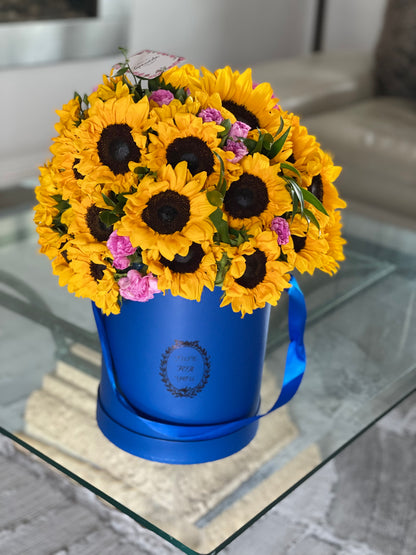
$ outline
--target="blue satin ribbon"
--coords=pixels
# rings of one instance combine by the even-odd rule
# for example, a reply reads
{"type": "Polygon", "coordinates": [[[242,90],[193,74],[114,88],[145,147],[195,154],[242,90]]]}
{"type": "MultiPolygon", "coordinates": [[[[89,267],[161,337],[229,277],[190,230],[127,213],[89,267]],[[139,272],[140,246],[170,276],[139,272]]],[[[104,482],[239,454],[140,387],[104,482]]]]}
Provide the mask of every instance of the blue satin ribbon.
{"type": "Polygon", "coordinates": [[[101,311],[93,303],[93,310],[101,343],[103,360],[113,392],[120,403],[136,418],[140,420],[141,426],[145,425],[149,431],[148,435],[153,438],[152,431],[172,441],[197,441],[213,439],[231,434],[271,413],[291,400],[297,391],[303,378],[306,365],[306,354],[303,340],[307,313],[303,294],[295,278],[292,276],[290,281],[291,287],[287,290],[289,298],[288,315],[288,322],[290,342],[288,349],[282,386],[279,396],[273,406],[266,413],[226,423],[211,425],[180,425],[164,423],[147,418],[137,412],[117,387],[113,362],[101,311]]]}

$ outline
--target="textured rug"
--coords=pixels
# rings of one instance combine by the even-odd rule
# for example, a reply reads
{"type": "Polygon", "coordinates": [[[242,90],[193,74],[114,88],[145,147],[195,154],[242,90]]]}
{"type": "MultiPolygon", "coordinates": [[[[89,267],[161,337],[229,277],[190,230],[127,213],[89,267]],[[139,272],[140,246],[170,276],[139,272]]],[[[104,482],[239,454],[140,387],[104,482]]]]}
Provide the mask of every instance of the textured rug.
{"type": "MultiPolygon", "coordinates": [[[[416,543],[416,484],[414,468],[416,441],[416,396],[414,394],[348,447],[232,543],[223,551],[224,555],[340,555],[414,555],[416,543]]],[[[0,437],[0,552],[9,555],[152,555],[179,555],[181,552],[114,509],[108,507],[89,492],[73,483],[32,456],[16,448],[10,440],[0,437]]]]}
{"type": "MultiPolygon", "coordinates": [[[[199,552],[207,553],[243,526],[267,505],[321,462],[318,448],[313,444],[300,450],[289,465],[285,465],[244,494],[235,494],[262,466],[297,437],[298,433],[285,406],[266,418],[254,440],[244,449],[228,458],[199,465],[167,465],[139,459],[117,448],[104,437],[97,427],[95,415],[98,380],[59,360],[55,371],[44,376],[42,386],[30,395],[25,406],[24,430],[20,438],[111,497],[199,552]],[[226,505],[218,514],[213,514],[222,503],[226,505]]],[[[262,401],[269,407],[273,404],[275,393],[272,374],[265,364],[262,401]]],[[[99,365],[102,357],[93,351],[78,346],[78,352],[99,365]]]]}

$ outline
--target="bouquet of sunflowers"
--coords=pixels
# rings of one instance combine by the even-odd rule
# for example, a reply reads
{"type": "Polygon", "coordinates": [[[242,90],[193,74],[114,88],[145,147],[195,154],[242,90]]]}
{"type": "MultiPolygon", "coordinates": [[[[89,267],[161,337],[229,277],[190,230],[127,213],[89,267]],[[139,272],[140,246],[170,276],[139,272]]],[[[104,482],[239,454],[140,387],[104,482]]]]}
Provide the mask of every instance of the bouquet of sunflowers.
{"type": "Polygon", "coordinates": [[[312,274],[316,268],[332,275],[344,257],[340,210],[345,205],[333,183],[341,171],[293,113],[286,112],[279,106],[269,83],[254,84],[249,68],[243,74],[226,67],[213,72],[204,68],[200,70],[189,64],[171,67],[150,79],[145,79],[132,69],[125,53],[125,61],[117,66],[89,96],[77,95],[58,112],[60,119],[55,127],[58,134],[51,147],[52,157],[40,171],[40,184],[36,189],[35,219],[42,253],[49,257],[60,284],[76,295],[89,298],[106,314],[119,312],[123,299],[142,302],[167,291],[191,300],[200,300],[203,289],[222,288],[221,306],[230,305],[235,312],[250,313],[266,304],[276,305],[283,290],[289,287],[290,273],[295,269],[312,274]]]}

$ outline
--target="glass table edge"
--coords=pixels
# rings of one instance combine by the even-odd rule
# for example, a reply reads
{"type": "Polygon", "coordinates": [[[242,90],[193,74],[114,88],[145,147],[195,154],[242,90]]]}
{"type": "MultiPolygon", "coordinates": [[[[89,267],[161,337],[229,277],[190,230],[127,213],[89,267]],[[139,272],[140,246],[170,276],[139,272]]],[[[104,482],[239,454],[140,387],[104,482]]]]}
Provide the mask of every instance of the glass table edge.
{"type": "MultiPolygon", "coordinates": [[[[416,365],[386,389],[400,389],[400,383],[409,381],[414,384],[411,389],[401,392],[393,404],[375,416],[361,429],[354,434],[344,443],[338,447],[326,457],[315,467],[260,511],[226,539],[213,549],[206,553],[194,550],[143,517],[132,511],[115,499],[66,468],[26,442],[0,426],[0,433],[13,441],[40,459],[80,485],[91,491],[95,495],[131,518],[140,525],[149,530],[176,547],[187,555],[216,555],[220,552],[274,507],[278,504],[357,439],[406,399],[416,392],[416,384],[413,378],[416,374],[416,365]]],[[[376,404],[380,401],[379,396],[372,401],[376,404]]]]}

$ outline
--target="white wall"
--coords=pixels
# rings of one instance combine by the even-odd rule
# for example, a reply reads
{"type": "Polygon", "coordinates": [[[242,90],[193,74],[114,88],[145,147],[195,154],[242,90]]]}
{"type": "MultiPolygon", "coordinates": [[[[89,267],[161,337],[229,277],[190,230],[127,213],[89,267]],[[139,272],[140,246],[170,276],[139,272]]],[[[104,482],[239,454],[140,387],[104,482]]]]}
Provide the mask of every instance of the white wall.
{"type": "Polygon", "coordinates": [[[116,60],[108,58],[98,60],[66,63],[36,67],[0,70],[0,187],[13,186],[22,178],[38,174],[37,168],[50,156],[49,149],[51,137],[55,136],[54,125],[58,118],[55,111],[72,98],[75,90],[82,94],[91,92],[95,84],[101,80],[103,73],[107,73],[116,60]]]}
{"type": "MultiPolygon", "coordinates": [[[[213,69],[227,64],[242,69],[259,61],[300,55],[308,52],[311,46],[316,0],[131,0],[132,10],[130,33],[123,45],[132,53],[148,48],[179,54],[196,65],[204,65],[213,69]]],[[[5,70],[0,71],[0,187],[13,185],[26,176],[37,175],[37,169],[49,156],[48,148],[55,133],[53,127],[57,119],[55,111],[71,98],[75,89],[81,93],[89,92],[118,58],[105,58],[96,60],[5,70]]],[[[325,43],[325,49],[366,48],[372,43],[378,31],[385,0],[328,0],[329,5],[325,43]]]]}
{"type": "MultiPolygon", "coordinates": [[[[148,48],[180,54],[196,65],[204,65],[213,68],[228,64],[238,67],[245,67],[257,61],[273,58],[291,56],[307,52],[311,41],[312,18],[310,13],[314,6],[314,0],[196,0],[131,0],[132,8],[130,35],[123,45],[132,53],[148,48]]],[[[96,60],[0,71],[0,186],[8,186],[18,182],[21,177],[36,175],[38,166],[46,160],[51,137],[55,135],[53,126],[57,119],[55,111],[71,98],[75,89],[82,94],[89,91],[117,59],[100,59],[96,60]]]]}
{"type": "Polygon", "coordinates": [[[345,50],[370,51],[374,49],[380,32],[387,0],[328,0],[325,25],[323,46],[325,50],[345,50]]]}
{"type": "Polygon", "coordinates": [[[148,48],[182,55],[195,65],[204,65],[212,69],[226,65],[242,68],[259,61],[302,54],[307,52],[310,46],[315,0],[158,0],[151,2],[147,0],[137,0],[134,4],[134,13],[132,19],[130,47],[133,52],[148,48]],[[166,22],[161,30],[160,22],[166,22]]]}

